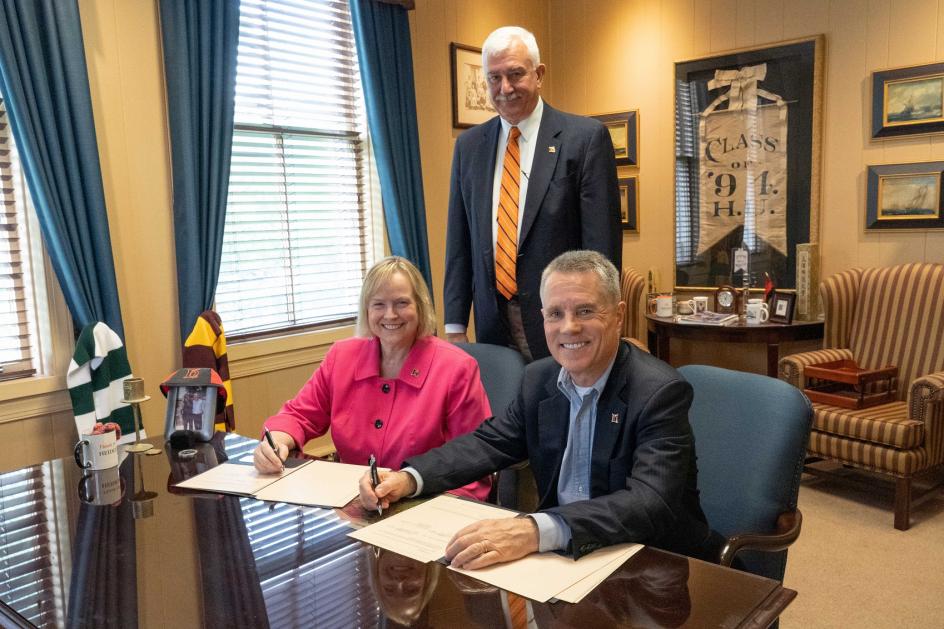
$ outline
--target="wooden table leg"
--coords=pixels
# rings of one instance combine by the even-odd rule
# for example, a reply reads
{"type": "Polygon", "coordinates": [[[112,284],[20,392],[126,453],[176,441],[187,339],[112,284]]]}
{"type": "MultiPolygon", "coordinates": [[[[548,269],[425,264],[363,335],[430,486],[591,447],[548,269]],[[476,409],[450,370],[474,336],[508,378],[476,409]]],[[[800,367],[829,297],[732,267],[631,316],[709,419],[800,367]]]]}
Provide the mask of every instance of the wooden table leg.
{"type": "Polygon", "coordinates": [[[767,374],[769,377],[778,378],[779,349],[779,343],[767,343],[767,374]]]}
{"type": "Polygon", "coordinates": [[[666,333],[662,333],[661,330],[658,334],[658,357],[665,362],[670,364],[670,336],[666,333]]]}

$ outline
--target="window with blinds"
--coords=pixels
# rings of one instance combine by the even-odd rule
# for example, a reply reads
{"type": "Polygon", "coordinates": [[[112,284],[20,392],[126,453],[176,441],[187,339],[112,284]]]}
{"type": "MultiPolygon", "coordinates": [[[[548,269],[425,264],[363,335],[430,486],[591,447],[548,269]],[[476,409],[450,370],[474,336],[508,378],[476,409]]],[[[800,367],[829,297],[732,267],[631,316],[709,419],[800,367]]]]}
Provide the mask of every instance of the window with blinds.
{"type": "Polygon", "coordinates": [[[59,532],[68,530],[66,525],[58,520],[63,515],[56,512],[55,487],[53,461],[40,465],[0,474],[0,508],[5,526],[0,529],[0,596],[10,607],[37,627],[60,627],[65,625],[64,603],[66,599],[64,584],[66,580],[58,561],[63,555],[59,532]]]}
{"type": "Polygon", "coordinates": [[[232,160],[224,239],[216,305],[230,336],[287,329],[348,320],[355,316],[362,279],[373,258],[369,205],[366,125],[356,51],[347,0],[241,0],[232,160]]]}
{"type": "Polygon", "coordinates": [[[35,373],[37,366],[36,307],[32,285],[30,238],[30,227],[27,218],[26,187],[19,168],[16,151],[5,107],[0,97],[0,203],[3,207],[0,211],[0,381],[29,376],[35,373]]]}

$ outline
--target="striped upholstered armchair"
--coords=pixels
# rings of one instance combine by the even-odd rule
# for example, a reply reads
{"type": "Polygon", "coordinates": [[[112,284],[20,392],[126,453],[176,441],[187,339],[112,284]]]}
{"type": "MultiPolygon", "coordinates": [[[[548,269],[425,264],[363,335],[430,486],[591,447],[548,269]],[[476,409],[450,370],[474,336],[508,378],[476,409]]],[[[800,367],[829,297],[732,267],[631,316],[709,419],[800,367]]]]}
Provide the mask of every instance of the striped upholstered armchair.
{"type": "Polygon", "coordinates": [[[646,323],[643,311],[645,304],[645,279],[635,270],[628,267],[622,270],[621,279],[621,298],[626,304],[626,309],[621,336],[647,352],[649,350],[641,340],[646,338],[646,323]]]}
{"type": "Polygon", "coordinates": [[[814,403],[814,419],[809,448],[810,455],[891,476],[896,479],[895,500],[895,529],[909,529],[913,478],[944,467],[944,264],[918,263],[881,268],[851,269],[832,276],[821,284],[820,289],[826,311],[824,349],[784,357],[779,364],[780,378],[800,388],[805,387],[804,366],[839,359],[854,359],[861,367],[876,368],[890,364],[899,367],[897,399],[889,403],[856,410],[814,403]]]}

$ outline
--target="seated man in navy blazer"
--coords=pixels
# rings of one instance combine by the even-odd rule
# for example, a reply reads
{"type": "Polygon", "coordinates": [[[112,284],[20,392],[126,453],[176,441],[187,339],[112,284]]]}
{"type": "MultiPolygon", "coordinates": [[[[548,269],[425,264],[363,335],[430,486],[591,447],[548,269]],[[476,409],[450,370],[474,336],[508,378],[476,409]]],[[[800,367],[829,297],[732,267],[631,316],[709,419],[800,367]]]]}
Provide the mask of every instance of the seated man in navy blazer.
{"type": "Polygon", "coordinates": [[[615,267],[596,251],[570,251],[555,258],[543,272],[540,289],[545,336],[552,356],[528,365],[517,398],[503,415],[487,420],[477,430],[404,462],[402,470],[383,473],[375,489],[366,476],[360,483],[361,502],[368,508],[385,507],[400,498],[440,493],[529,458],[540,498],[539,511],[524,518],[480,521],[458,532],[446,548],[445,556],[457,566],[473,569],[511,560],[539,551],[560,550],[577,558],[603,546],[626,542],[637,542],[716,562],[721,537],[710,530],[699,503],[694,439],[688,419],[693,390],[671,366],[619,339],[626,304],[620,301],[619,275],[615,267]]]}
{"type": "Polygon", "coordinates": [[[499,115],[463,133],[454,144],[447,226],[444,289],[444,314],[448,341],[466,341],[471,306],[475,319],[476,341],[516,348],[528,361],[549,356],[541,324],[539,285],[542,271],[553,258],[568,250],[585,249],[599,251],[620,270],[622,241],[619,195],[614,150],[608,130],[597,120],[558,111],[542,100],[540,93],[545,71],[534,35],[522,28],[510,26],[497,29],[483,43],[483,67],[490,100],[499,115]]]}

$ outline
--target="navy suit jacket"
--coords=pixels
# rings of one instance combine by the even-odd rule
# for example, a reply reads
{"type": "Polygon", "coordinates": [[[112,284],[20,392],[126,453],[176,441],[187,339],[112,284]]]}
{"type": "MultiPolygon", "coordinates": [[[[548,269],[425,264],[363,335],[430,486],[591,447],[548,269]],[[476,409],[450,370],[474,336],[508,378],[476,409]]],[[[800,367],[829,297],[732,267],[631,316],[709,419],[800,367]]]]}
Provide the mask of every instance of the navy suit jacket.
{"type": "MultiPolygon", "coordinates": [[[[541,273],[550,261],[563,252],[576,249],[593,249],[604,255],[620,270],[622,237],[615,157],[609,132],[597,120],[556,111],[545,102],[533,158],[518,245],[517,280],[523,323],[529,347],[535,359],[549,355],[544,334],[539,291],[541,273]]],[[[512,344],[507,324],[500,315],[495,284],[492,203],[494,177],[501,119],[496,117],[463,133],[456,142],[453,160],[447,230],[444,297],[446,323],[468,324],[470,306],[474,304],[476,339],[480,342],[508,346],[512,344]]]]}
{"type": "Polygon", "coordinates": [[[539,494],[539,509],[560,515],[571,529],[572,540],[567,552],[577,558],[598,548],[624,542],[638,542],[717,563],[720,537],[709,529],[699,502],[694,439],[688,419],[693,389],[673,368],[632,345],[621,341],[614,365],[599,401],[591,457],[591,499],[559,506],[557,488],[569,430],[569,402],[556,386],[560,365],[550,358],[529,364],[517,399],[502,416],[485,421],[477,430],[404,462],[403,467],[412,466],[422,475],[424,494],[437,493],[457,487],[529,458],[539,494]]]}

